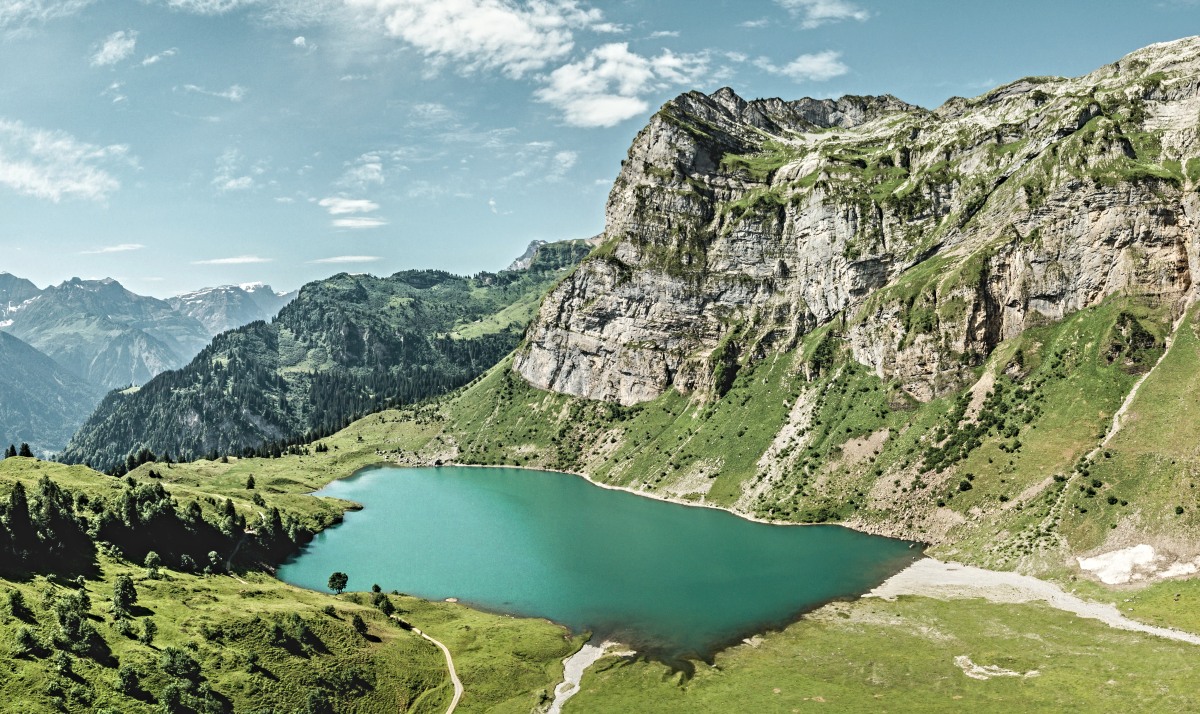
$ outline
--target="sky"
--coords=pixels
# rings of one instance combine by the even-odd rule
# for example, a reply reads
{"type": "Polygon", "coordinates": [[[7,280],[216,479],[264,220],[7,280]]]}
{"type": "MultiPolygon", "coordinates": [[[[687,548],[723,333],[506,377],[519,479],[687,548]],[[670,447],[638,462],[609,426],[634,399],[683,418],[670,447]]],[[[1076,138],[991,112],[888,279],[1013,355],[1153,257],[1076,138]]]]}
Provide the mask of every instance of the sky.
{"type": "Polygon", "coordinates": [[[282,291],[343,271],[385,275],[408,268],[439,268],[462,274],[501,269],[532,241],[590,237],[602,231],[605,199],[632,139],[658,107],[681,92],[730,86],[745,98],[889,94],[933,109],[951,96],[973,96],[1026,75],[1082,75],[1148,44],[1200,33],[1200,0],[1013,0],[969,3],[946,0],[28,0],[0,0],[0,268],[44,286],[72,278],[114,277],[136,292],[164,297],[205,286],[262,281],[282,291]]]}

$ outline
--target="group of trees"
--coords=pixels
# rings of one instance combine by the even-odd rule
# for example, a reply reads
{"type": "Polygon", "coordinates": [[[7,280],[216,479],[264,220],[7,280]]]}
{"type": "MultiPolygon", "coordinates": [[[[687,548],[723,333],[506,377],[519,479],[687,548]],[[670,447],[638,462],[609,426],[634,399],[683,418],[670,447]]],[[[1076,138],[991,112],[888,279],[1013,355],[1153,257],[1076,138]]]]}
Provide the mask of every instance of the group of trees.
{"type": "Polygon", "coordinates": [[[25,457],[33,457],[33,453],[29,444],[22,442],[19,449],[14,445],[10,444],[4,452],[4,458],[14,457],[18,456],[25,457]]]}
{"type": "Polygon", "coordinates": [[[230,499],[210,499],[207,508],[195,499],[181,506],[159,481],[139,482],[127,478],[122,488],[111,496],[90,498],[84,493],[72,493],[44,475],[38,482],[36,490],[31,496],[21,481],[16,482],[7,499],[0,500],[0,573],[23,575],[31,572],[88,573],[94,569],[97,543],[107,543],[131,561],[143,562],[153,550],[155,559],[165,565],[192,572],[221,568],[223,554],[231,553],[244,538],[242,551],[250,557],[277,562],[313,536],[292,513],[284,514],[275,506],[248,532],[246,518],[230,499]]]}

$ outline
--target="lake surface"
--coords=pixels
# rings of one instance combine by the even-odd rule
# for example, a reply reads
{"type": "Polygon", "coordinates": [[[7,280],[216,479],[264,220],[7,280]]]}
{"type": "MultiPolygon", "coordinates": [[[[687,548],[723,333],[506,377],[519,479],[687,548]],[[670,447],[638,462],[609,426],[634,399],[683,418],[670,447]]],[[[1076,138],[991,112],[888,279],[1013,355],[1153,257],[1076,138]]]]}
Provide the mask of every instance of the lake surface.
{"type": "Polygon", "coordinates": [[[908,542],[872,536],[837,526],[774,526],[747,521],[720,510],[682,506],[601,488],[572,475],[519,469],[444,467],[372,469],[333,483],[318,493],[363,503],[364,510],[348,514],[343,524],[319,533],[301,554],[278,569],[280,579],[306,588],[324,590],[333,571],[349,574],[349,590],[369,590],[372,584],[433,600],[453,597],[486,610],[540,617],[670,657],[703,656],[750,634],[784,624],[827,601],[861,595],[921,556],[921,548],[908,542]]]}

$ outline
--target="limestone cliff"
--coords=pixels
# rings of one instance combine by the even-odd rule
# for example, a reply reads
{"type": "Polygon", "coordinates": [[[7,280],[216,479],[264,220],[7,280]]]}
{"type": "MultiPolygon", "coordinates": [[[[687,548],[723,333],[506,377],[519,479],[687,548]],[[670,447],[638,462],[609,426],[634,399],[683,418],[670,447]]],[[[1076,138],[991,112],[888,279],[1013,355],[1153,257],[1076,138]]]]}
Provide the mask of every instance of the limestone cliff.
{"type": "Polygon", "coordinates": [[[1179,304],[1190,291],[1200,249],[1196,228],[1200,174],[1200,37],[1148,47],[1081,78],[1026,78],[972,99],[953,99],[932,112],[889,97],[744,101],[728,88],[709,95],[691,92],[668,102],[636,137],[608,199],[603,242],[586,262],[545,299],[514,367],[534,387],[628,405],[650,400],[670,389],[719,395],[744,365],[796,344],[800,337],[832,321],[856,359],[922,402],[963,386],[967,366],[978,366],[1000,341],[1125,292],[1179,304]]]}

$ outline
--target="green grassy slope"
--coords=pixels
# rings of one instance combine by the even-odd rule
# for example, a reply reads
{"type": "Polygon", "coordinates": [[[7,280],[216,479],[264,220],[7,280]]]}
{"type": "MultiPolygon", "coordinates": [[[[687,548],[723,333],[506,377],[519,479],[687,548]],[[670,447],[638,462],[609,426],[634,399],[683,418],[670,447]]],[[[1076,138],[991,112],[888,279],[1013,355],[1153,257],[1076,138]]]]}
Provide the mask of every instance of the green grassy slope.
{"type": "Polygon", "coordinates": [[[581,692],[566,705],[565,712],[707,712],[730,711],[783,712],[826,711],[852,712],[961,711],[998,712],[1027,711],[1193,711],[1200,703],[1200,667],[1196,666],[1195,646],[1118,630],[1040,605],[997,605],[978,600],[941,601],[924,598],[902,598],[894,602],[873,600],[831,605],[782,631],[720,653],[711,667],[700,662],[690,680],[657,663],[608,656],[584,677],[581,692]],[[997,676],[984,680],[968,677],[955,659],[961,657],[980,667],[994,666],[1022,676],[997,676]]]}
{"type": "MultiPolygon", "coordinates": [[[[562,675],[561,659],[579,646],[564,629],[548,622],[484,614],[455,604],[427,602],[404,596],[350,593],[339,596],[302,590],[273,579],[258,557],[236,558],[236,572],[225,574],[223,564],[230,553],[222,550],[213,575],[162,567],[154,574],[147,568],[127,561],[121,550],[102,546],[81,580],[34,566],[0,576],[0,650],[6,657],[0,688],[7,706],[26,711],[217,712],[341,711],[350,712],[443,712],[453,692],[440,651],[384,615],[378,598],[386,598],[398,616],[449,645],[468,690],[461,704],[462,711],[530,711],[562,675]],[[78,611],[96,637],[86,652],[62,639],[64,610],[78,611]],[[122,575],[132,578],[138,597],[126,618],[118,618],[110,607],[115,584],[122,575]],[[157,628],[149,644],[139,639],[149,621],[157,628]],[[356,615],[368,626],[364,637],[352,625],[356,615]],[[14,592],[19,592],[23,607],[12,607],[14,592]]],[[[173,467],[150,463],[130,475],[135,483],[161,482],[181,505],[193,498],[234,499],[238,510],[252,513],[264,509],[254,498],[314,524],[334,522],[347,504],[304,495],[325,477],[300,465],[299,480],[277,460],[258,462],[255,489],[247,489],[245,476],[229,472],[251,463],[201,464],[173,467]],[[147,479],[151,468],[164,473],[161,479],[147,479]]],[[[0,501],[20,481],[31,493],[42,476],[90,503],[110,497],[126,488],[125,482],[85,469],[13,457],[0,462],[0,501]]],[[[326,463],[344,466],[338,448],[326,463]]]]}

